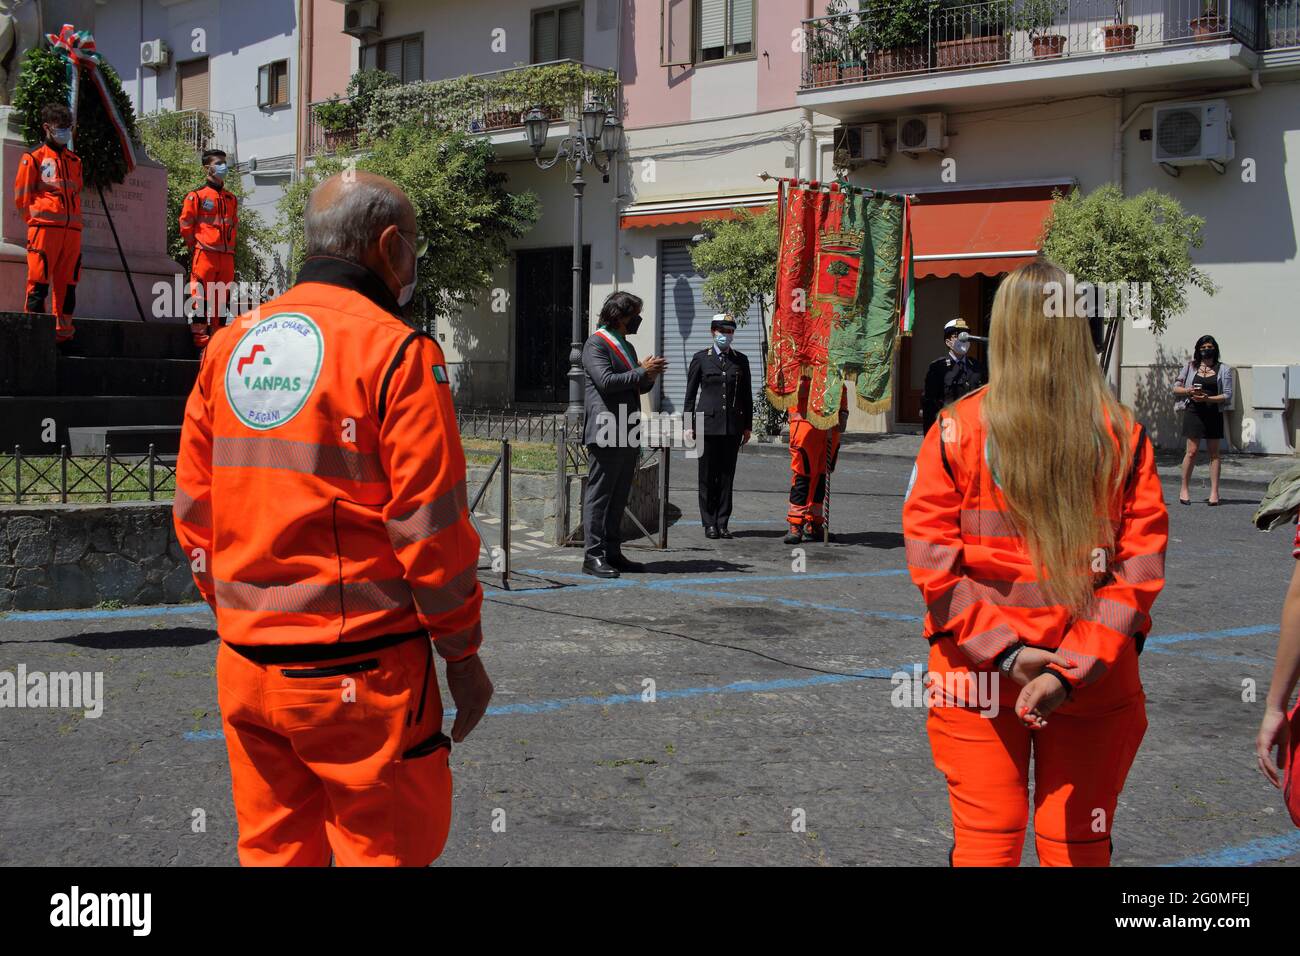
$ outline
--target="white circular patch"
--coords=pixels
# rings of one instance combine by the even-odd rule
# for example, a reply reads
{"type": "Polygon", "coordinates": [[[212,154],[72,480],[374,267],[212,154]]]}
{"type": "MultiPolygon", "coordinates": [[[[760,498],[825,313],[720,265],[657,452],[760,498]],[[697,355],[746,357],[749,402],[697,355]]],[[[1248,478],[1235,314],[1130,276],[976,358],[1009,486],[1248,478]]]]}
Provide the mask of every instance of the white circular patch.
{"type": "Polygon", "coordinates": [[[246,332],[230,355],[225,376],[227,399],[234,413],[248,427],[259,430],[269,430],[286,423],[300,411],[315,387],[323,361],[323,338],[317,324],[305,314],[283,313],[264,318],[246,332]]]}

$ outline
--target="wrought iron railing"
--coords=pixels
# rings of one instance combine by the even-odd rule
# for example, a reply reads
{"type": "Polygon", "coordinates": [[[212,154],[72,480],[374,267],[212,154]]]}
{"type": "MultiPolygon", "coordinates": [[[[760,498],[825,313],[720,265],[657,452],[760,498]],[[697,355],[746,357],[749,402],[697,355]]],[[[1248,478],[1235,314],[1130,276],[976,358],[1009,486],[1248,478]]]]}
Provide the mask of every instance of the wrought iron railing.
{"type": "Polygon", "coordinates": [[[943,2],[918,20],[906,20],[904,10],[883,0],[870,0],[860,9],[803,21],[803,63],[801,89],[814,89],[869,81],[885,77],[1076,56],[1099,56],[1115,52],[1231,39],[1257,50],[1300,45],[1300,0],[1012,0],[987,0],[961,4],[943,2]]]}
{"type": "MultiPolygon", "coordinates": [[[[614,83],[612,71],[565,59],[448,79],[407,84],[402,87],[381,91],[376,95],[409,98],[415,108],[423,111],[427,122],[470,133],[482,133],[521,128],[523,115],[534,106],[542,106],[556,122],[576,122],[587,99],[606,96],[614,83]],[[583,75],[582,81],[556,92],[544,82],[530,83],[529,77],[546,78],[548,67],[579,67],[583,75]]],[[[321,106],[348,105],[349,99],[340,98],[309,104],[306,155],[310,157],[350,151],[357,148],[361,123],[360,117],[354,117],[352,123],[322,123],[321,106]]],[[[606,103],[621,113],[620,103],[606,103]]]]}
{"type": "Polygon", "coordinates": [[[235,117],[233,113],[208,110],[191,109],[171,112],[163,112],[141,117],[140,123],[164,124],[178,128],[181,137],[199,154],[208,149],[217,149],[223,151],[232,165],[238,162],[235,117]]]}
{"type": "Polygon", "coordinates": [[[169,500],[175,495],[175,455],[159,455],[151,444],[146,454],[116,455],[106,443],[104,454],[71,456],[66,446],[60,446],[58,455],[26,453],[17,445],[11,453],[0,455],[0,504],[79,503],[105,503],[146,500],[169,500]]]}
{"type": "Polygon", "coordinates": [[[554,442],[564,421],[563,413],[505,409],[459,408],[457,412],[457,425],[462,438],[509,439],[530,442],[554,442]]]}

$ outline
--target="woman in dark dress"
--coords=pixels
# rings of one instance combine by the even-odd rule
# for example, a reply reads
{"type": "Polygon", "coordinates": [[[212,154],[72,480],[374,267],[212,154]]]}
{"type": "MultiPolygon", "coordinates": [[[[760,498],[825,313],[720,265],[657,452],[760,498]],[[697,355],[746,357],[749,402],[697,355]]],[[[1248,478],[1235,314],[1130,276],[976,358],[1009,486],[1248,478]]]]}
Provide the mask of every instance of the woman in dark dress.
{"type": "Polygon", "coordinates": [[[1178,375],[1171,391],[1180,398],[1174,409],[1183,411],[1182,433],[1186,443],[1180,491],[1180,504],[1190,505],[1189,485],[1200,441],[1205,440],[1210,460],[1211,491],[1207,504],[1219,505],[1219,484],[1221,463],[1219,447],[1224,435],[1224,410],[1231,406],[1234,389],[1234,373],[1231,367],[1219,361],[1219,347],[1213,336],[1205,335],[1197,340],[1192,358],[1178,375]]]}

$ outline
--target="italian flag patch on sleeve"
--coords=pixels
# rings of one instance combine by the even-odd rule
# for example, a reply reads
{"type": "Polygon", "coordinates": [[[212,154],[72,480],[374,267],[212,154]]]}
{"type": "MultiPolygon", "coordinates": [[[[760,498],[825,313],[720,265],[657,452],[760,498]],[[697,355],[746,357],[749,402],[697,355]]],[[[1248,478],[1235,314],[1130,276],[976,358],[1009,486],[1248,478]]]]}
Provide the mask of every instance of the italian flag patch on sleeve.
{"type": "Polygon", "coordinates": [[[433,365],[432,368],[433,375],[436,382],[444,384],[448,384],[448,376],[444,365],[433,365]]]}

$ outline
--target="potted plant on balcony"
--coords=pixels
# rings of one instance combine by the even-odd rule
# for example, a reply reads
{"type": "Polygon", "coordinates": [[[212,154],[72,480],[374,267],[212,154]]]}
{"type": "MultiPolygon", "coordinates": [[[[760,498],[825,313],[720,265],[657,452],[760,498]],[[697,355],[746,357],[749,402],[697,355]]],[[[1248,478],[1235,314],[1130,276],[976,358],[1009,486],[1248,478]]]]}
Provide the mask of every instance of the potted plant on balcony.
{"type": "Polygon", "coordinates": [[[940,20],[940,38],[936,44],[936,65],[940,68],[962,67],[1004,62],[1009,59],[1011,29],[1014,0],[988,0],[979,4],[963,3],[942,4],[940,20]]]}
{"type": "Polygon", "coordinates": [[[810,68],[810,86],[815,87],[831,86],[839,82],[840,56],[839,57],[838,31],[828,20],[818,20],[807,26],[805,40],[807,46],[810,68]]]}
{"type": "Polygon", "coordinates": [[[929,41],[931,16],[939,5],[938,0],[867,0],[861,13],[867,36],[867,69],[870,76],[879,76],[926,70],[929,65],[929,41]]]}
{"type": "Polygon", "coordinates": [[[1203,0],[1200,16],[1189,20],[1193,36],[1199,41],[1216,38],[1226,31],[1227,23],[1226,18],[1221,15],[1218,0],[1203,0]]]}
{"type": "Polygon", "coordinates": [[[868,53],[871,40],[870,32],[865,22],[861,21],[843,28],[841,34],[843,42],[839,81],[843,83],[854,83],[863,80],[867,70],[868,53]]]}
{"type": "Polygon", "coordinates": [[[1068,12],[1068,0],[1022,0],[1016,15],[1015,25],[1017,29],[1024,30],[1029,36],[1034,59],[1061,57],[1067,40],[1064,35],[1050,32],[1055,25],[1056,19],[1068,12]]]}
{"type": "Polygon", "coordinates": [[[351,102],[342,100],[336,93],[327,101],[314,106],[314,118],[323,131],[326,149],[332,153],[342,147],[349,145],[349,140],[355,136],[358,124],[356,109],[351,102]]]}
{"type": "Polygon", "coordinates": [[[1128,50],[1134,48],[1138,29],[1137,25],[1125,22],[1127,0],[1115,0],[1114,4],[1115,14],[1115,23],[1103,26],[1104,42],[1104,47],[1107,51],[1114,50],[1128,50]]]}

